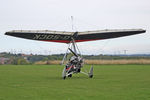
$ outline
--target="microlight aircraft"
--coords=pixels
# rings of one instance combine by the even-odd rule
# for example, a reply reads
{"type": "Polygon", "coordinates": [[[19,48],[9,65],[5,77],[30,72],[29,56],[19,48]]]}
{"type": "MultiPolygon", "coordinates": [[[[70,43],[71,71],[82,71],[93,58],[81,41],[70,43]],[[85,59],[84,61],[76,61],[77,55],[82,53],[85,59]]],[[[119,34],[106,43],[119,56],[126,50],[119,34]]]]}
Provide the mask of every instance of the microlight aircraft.
{"type": "Polygon", "coordinates": [[[66,43],[69,45],[66,53],[64,56],[63,61],[62,59],[62,64],[63,64],[66,57],[69,50],[73,55],[69,60],[67,64],[65,66],[62,72],[62,78],[64,79],[67,77],[72,77],[72,74],[77,73],[82,73],[89,76],[89,78],[92,78],[93,76],[93,67],[92,65],[89,72],[85,71],[81,71],[81,68],[83,68],[84,61],[77,46],[76,42],[83,42],[90,41],[101,40],[115,38],[127,36],[134,35],[147,32],[145,31],[147,30],[139,29],[115,29],[111,30],[109,29],[105,29],[107,30],[103,30],[87,31],[80,32],[76,31],[77,32],[60,31],[42,30],[15,30],[6,32],[5,35],[7,35],[22,38],[28,39],[41,41],[52,42],[66,43]]]}

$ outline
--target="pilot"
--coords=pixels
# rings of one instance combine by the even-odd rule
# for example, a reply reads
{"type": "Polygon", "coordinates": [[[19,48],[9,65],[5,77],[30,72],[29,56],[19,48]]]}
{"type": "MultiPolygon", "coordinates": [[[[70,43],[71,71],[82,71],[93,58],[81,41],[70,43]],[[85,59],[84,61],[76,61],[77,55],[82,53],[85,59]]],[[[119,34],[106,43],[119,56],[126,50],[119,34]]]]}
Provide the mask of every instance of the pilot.
{"type": "MultiPolygon", "coordinates": [[[[67,69],[72,65],[75,65],[78,63],[78,60],[76,56],[72,56],[69,60],[69,61],[66,66],[66,70],[67,69]]],[[[75,70],[75,66],[74,67],[75,70]]]]}
{"type": "Polygon", "coordinates": [[[73,64],[77,64],[78,62],[78,58],[76,56],[72,56],[70,59],[70,63],[73,64]]]}

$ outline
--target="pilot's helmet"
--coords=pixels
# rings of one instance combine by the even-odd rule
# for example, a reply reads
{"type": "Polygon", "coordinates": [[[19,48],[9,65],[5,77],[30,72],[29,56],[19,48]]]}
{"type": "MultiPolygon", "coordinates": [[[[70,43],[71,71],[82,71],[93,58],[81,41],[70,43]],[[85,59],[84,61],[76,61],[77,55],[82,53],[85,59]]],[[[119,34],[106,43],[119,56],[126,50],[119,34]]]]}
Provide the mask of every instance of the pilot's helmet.
{"type": "Polygon", "coordinates": [[[70,59],[70,61],[72,61],[76,60],[76,57],[74,56],[73,55],[70,59]]]}

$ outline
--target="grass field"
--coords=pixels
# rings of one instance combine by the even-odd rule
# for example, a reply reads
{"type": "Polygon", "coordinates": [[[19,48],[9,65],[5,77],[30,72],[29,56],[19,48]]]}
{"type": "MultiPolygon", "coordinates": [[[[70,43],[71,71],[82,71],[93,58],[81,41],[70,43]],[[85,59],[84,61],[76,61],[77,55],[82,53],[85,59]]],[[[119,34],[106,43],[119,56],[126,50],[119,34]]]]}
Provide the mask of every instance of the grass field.
{"type": "MultiPolygon", "coordinates": [[[[88,77],[81,74],[74,74],[72,78],[67,78],[66,80],[62,80],[61,75],[63,67],[61,67],[58,65],[1,65],[0,68],[0,100],[150,100],[150,65],[95,65],[94,68],[94,76],[91,80],[88,77]]],[[[88,68],[89,70],[90,66],[84,66],[88,68]]]]}

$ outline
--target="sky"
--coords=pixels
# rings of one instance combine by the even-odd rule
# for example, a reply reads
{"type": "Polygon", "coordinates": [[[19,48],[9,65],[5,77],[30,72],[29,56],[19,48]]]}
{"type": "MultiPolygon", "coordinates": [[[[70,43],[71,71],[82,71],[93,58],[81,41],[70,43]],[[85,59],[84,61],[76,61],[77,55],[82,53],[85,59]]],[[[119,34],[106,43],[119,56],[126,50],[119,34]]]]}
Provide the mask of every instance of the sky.
{"type": "Polygon", "coordinates": [[[54,54],[65,53],[67,48],[67,44],[50,42],[43,42],[23,39],[4,35],[5,32],[13,30],[44,30],[79,31],[95,30],[112,29],[133,29],[139,28],[146,29],[147,33],[137,35],[124,37],[120,38],[87,42],[77,43],[78,46],[82,54],[88,54],[92,55],[103,54],[125,54],[125,50],[127,54],[150,54],[150,0],[0,0],[0,52],[24,53],[43,54],[54,54]],[[72,22],[75,28],[72,30],[72,22]],[[71,20],[71,16],[73,16],[73,21],[71,20]]]}

